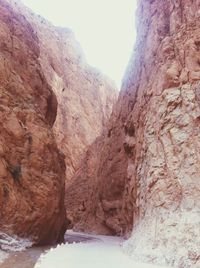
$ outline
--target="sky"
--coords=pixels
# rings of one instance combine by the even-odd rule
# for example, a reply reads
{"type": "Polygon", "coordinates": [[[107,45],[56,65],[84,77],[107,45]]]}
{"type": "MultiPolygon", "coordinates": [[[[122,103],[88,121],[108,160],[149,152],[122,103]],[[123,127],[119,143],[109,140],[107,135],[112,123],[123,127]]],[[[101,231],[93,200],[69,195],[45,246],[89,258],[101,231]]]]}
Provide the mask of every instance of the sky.
{"type": "Polygon", "coordinates": [[[37,13],[51,21],[54,25],[58,26],[71,28],[75,34],[76,38],[80,43],[84,52],[88,63],[97,68],[102,72],[110,77],[120,88],[121,81],[126,67],[132,51],[135,39],[135,12],[137,0],[55,0],[22,0],[24,3],[37,13]]]}

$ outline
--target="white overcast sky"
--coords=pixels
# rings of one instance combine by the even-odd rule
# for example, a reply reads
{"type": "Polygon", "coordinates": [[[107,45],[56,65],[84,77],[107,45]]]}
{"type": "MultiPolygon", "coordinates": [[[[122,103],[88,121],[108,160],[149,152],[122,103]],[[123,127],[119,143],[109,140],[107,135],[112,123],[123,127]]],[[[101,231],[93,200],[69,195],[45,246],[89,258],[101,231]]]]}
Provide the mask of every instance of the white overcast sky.
{"type": "Polygon", "coordinates": [[[31,8],[37,13],[48,19],[54,24],[58,26],[67,27],[72,29],[85,52],[86,58],[89,64],[96,67],[104,73],[111,77],[119,87],[132,50],[135,39],[135,12],[137,0],[55,0],[22,0],[25,4],[31,8]]]}

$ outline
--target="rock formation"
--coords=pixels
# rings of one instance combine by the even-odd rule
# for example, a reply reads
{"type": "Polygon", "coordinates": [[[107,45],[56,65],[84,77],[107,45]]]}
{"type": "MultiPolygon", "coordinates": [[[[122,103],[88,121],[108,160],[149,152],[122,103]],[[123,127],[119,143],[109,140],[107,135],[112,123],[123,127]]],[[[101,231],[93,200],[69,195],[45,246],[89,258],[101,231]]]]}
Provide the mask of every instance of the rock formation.
{"type": "Polygon", "coordinates": [[[102,233],[128,233],[133,228],[132,236],[126,244],[126,250],[136,258],[146,261],[179,267],[199,267],[200,245],[199,229],[200,225],[200,173],[199,169],[200,147],[200,22],[200,1],[184,0],[140,0],[137,15],[137,22],[138,35],[136,45],[125,75],[121,92],[107,128],[102,136],[90,147],[80,168],[73,178],[67,192],[67,207],[76,229],[102,233]]]}
{"type": "Polygon", "coordinates": [[[103,75],[97,70],[87,64],[84,54],[80,46],[71,30],[54,26],[40,16],[36,16],[31,10],[18,2],[16,6],[18,12],[24,14],[33,27],[39,39],[40,54],[39,59],[41,65],[46,79],[51,86],[57,98],[58,104],[57,114],[55,123],[53,127],[58,147],[65,155],[66,171],[66,178],[68,182],[79,165],[83,155],[87,148],[102,132],[111,113],[113,105],[117,97],[117,91],[114,83],[103,75]]]}
{"type": "Polygon", "coordinates": [[[57,113],[57,100],[46,80],[41,66],[39,62],[39,57],[40,51],[38,38],[30,24],[24,16],[16,12],[8,2],[1,0],[0,5],[0,120],[1,124],[0,137],[0,230],[7,233],[29,238],[34,242],[40,244],[57,242],[64,235],[65,227],[64,190],[65,170],[64,158],[57,148],[52,129],[57,113]]]}
{"type": "Polygon", "coordinates": [[[112,109],[117,93],[111,81],[86,63],[83,53],[73,34],[70,30],[56,27],[31,11],[18,1],[7,0],[0,0],[0,96],[0,120],[1,124],[0,139],[0,231],[12,235],[17,235],[21,237],[28,237],[35,243],[40,244],[56,242],[61,239],[65,231],[65,225],[66,219],[64,205],[64,199],[65,181],[70,179],[77,167],[88,145],[92,143],[105,126],[112,109]]]}

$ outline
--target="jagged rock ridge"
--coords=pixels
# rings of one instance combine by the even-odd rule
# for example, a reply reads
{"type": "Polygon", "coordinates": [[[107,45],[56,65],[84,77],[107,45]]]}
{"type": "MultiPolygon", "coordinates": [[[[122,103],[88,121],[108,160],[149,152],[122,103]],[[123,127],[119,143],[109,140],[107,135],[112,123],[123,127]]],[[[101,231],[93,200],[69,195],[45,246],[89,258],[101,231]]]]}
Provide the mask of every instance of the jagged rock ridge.
{"type": "Polygon", "coordinates": [[[92,146],[88,151],[87,157],[74,177],[68,191],[68,197],[79,198],[78,201],[66,200],[76,228],[88,231],[108,233],[128,233],[133,228],[133,232],[126,248],[134,257],[147,261],[179,267],[198,267],[199,263],[200,249],[199,229],[200,223],[200,210],[199,151],[200,145],[199,140],[200,126],[199,122],[200,108],[199,96],[200,66],[199,62],[200,32],[200,1],[182,0],[175,1],[169,0],[140,0],[137,13],[138,21],[138,34],[136,46],[127,69],[119,99],[114,109],[106,131],[92,146]],[[83,191],[79,188],[74,188],[78,181],[81,186],[82,182],[89,187],[89,195],[85,194],[87,187],[83,191]]]}

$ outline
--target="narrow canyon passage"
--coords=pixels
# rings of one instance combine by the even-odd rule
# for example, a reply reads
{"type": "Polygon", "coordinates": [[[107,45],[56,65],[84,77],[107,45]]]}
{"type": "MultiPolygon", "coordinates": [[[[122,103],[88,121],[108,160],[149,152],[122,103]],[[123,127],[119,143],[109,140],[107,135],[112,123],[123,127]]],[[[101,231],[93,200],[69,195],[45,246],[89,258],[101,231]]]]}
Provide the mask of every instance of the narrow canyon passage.
{"type": "Polygon", "coordinates": [[[162,266],[181,268],[200,268],[200,262],[200,105],[200,0],[138,0],[137,19],[137,41],[126,70],[119,95],[113,81],[88,64],[80,45],[70,29],[55,26],[33,12],[19,1],[11,0],[0,0],[0,195],[0,268],[62,268],[93,267],[140,268],[162,266]],[[21,250],[16,254],[15,247],[21,250]],[[66,243],[59,245],[64,239],[66,243]]]}

